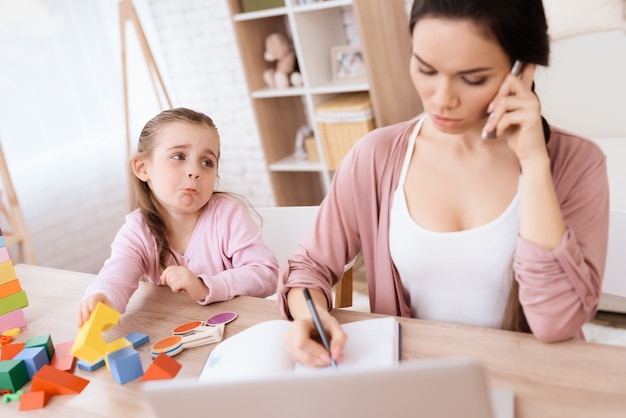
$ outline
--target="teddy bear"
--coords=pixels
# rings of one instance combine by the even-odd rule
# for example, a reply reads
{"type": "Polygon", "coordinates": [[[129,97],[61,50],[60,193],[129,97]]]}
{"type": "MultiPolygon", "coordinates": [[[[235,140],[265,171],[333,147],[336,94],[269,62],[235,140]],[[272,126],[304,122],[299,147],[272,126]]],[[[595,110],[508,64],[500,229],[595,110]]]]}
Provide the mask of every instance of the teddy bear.
{"type": "Polygon", "coordinates": [[[269,62],[275,62],[274,68],[270,68],[264,71],[263,76],[265,82],[271,88],[286,88],[290,86],[302,86],[302,79],[300,74],[297,70],[297,64],[295,54],[291,47],[287,37],[283,33],[275,32],[269,35],[265,40],[265,46],[264,59],[269,62]]]}

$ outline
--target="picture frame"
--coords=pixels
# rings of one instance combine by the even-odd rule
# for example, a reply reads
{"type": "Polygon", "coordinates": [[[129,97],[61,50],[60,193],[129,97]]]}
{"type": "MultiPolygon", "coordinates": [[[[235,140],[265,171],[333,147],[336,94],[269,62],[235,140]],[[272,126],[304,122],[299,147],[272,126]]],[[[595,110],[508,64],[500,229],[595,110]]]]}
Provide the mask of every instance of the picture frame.
{"type": "Polygon", "coordinates": [[[352,81],[365,81],[367,77],[366,66],[364,60],[363,51],[359,47],[348,45],[343,46],[336,46],[331,48],[331,58],[333,81],[337,82],[352,81]]]}

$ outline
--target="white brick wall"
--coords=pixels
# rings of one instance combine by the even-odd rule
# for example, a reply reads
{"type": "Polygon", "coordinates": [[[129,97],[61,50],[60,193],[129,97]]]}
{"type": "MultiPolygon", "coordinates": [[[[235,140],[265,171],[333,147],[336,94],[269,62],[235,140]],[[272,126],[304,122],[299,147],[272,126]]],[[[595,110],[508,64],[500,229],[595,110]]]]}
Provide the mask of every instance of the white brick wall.
{"type": "MultiPolygon", "coordinates": [[[[85,27],[94,28],[108,24],[113,49],[117,48],[117,0],[93,0],[89,2],[68,2],[64,0],[34,0],[24,1],[0,0],[0,62],[4,63],[0,76],[0,97],[13,100],[0,99],[0,138],[39,262],[45,266],[96,273],[109,254],[111,241],[127,214],[127,185],[119,52],[93,47],[94,40],[85,37],[85,27]],[[69,72],[56,80],[50,75],[59,68],[69,72]],[[75,26],[80,36],[65,34],[66,28],[75,26]]],[[[257,206],[273,205],[274,201],[226,0],[134,0],[141,16],[150,18],[145,25],[174,106],[187,106],[206,113],[214,119],[221,135],[220,189],[241,193],[257,206]]],[[[158,111],[147,75],[135,72],[129,75],[133,142],[146,120],[158,111]]],[[[128,60],[131,66],[143,63],[140,52],[131,32],[128,60]]],[[[351,33],[351,18],[346,16],[346,30],[351,33]]],[[[10,252],[17,262],[15,251],[10,252]]]]}

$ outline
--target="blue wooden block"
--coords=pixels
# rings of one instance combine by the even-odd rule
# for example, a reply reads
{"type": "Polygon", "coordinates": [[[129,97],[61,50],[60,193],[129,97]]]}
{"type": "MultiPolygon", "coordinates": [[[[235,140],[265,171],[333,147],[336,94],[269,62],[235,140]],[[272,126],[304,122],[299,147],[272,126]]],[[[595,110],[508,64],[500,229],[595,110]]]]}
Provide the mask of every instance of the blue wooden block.
{"type": "Polygon", "coordinates": [[[28,348],[24,347],[13,359],[16,360],[23,360],[25,364],[29,379],[30,381],[34,374],[45,365],[50,363],[46,351],[44,347],[32,347],[28,348]]]}
{"type": "Polygon", "coordinates": [[[124,337],[124,338],[128,341],[133,345],[133,348],[137,348],[142,345],[148,342],[149,342],[149,336],[145,334],[138,332],[133,332],[124,337]]]}
{"type": "Polygon", "coordinates": [[[123,384],[143,376],[143,370],[138,352],[133,347],[128,346],[114,352],[108,354],[106,361],[108,362],[112,376],[118,383],[123,384]]]}
{"type": "Polygon", "coordinates": [[[36,347],[41,347],[45,348],[49,361],[51,360],[54,354],[54,345],[51,338],[51,334],[44,334],[36,337],[32,337],[27,340],[25,344],[25,348],[36,347]]]}
{"type": "Polygon", "coordinates": [[[104,358],[102,358],[93,363],[90,363],[84,360],[78,360],[76,364],[80,369],[92,372],[104,366],[105,362],[104,358]]]}
{"type": "Polygon", "coordinates": [[[25,385],[29,380],[28,373],[24,361],[11,359],[12,360],[6,360],[0,361],[0,390],[8,389],[12,392],[15,392],[25,385]]]}

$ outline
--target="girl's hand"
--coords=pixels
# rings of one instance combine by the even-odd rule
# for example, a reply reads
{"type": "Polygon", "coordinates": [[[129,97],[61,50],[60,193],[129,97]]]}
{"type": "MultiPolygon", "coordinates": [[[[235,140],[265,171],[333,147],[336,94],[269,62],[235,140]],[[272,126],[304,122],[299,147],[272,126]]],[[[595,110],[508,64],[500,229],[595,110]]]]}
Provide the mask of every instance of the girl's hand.
{"type": "Polygon", "coordinates": [[[160,278],[160,284],[167,285],[171,288],[172,292],[177,294],[184,290],[190,298],[196,301],[204,301],[209,292],[209,289],[199,277],[187,268],[182,266],[170,266],[164,270],[160,278]]]}
{"type": "MultiPolygon", "coordinates": [[[[327,351],[318,339],[318,334],[312,319],[295,319],[285,335],[287,350],[295,361],[309,367],[325,367],[331,365],[331,359],[327,351]]],[[[343,358],[343,348],[347,340],[347,337],[338,321],[325,310],[319,313],[322,323],[330,341],[332,357],[336,362],[343,358]]]]}
{"type": "Polygon", "coordinates": [[[494,99],[490,104],[487,110],[491,115],[484,130],[489,131],[495,129],[497,137],[506,138],[508,145],[515,153],[522,164],[530,160],[548,158],[542,124],[540,104],[537,96],[532,90],[532,86],[536,65],[532,64],[525,64],[520,78],[512,74],[507,75],[494,99]]]}
{"type": "Polygon", "coordinates": [[[115,309],[112,303],[104,294],[100,293],[96,293],[87,296],[82,300],[79,306],[78,317],[78,323],[79,329],[88,320],[91,314],[95,309],[98,303],[101,302],[114,309],[115,309]]]}

